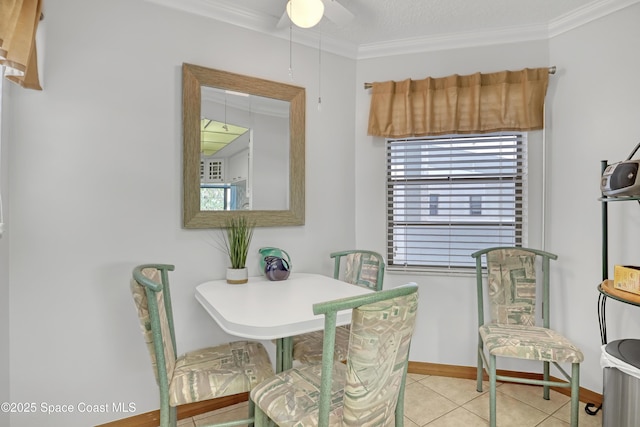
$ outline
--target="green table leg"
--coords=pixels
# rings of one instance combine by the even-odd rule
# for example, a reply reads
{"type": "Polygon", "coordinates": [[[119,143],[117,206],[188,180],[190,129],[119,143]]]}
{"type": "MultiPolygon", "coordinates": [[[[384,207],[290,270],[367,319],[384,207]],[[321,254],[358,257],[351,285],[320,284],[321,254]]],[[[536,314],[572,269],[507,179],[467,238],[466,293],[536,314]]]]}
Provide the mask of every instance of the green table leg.
{"type": "Polygon", "coordinates": [[[276,373],[278,373],[292,368],[293,362],[293,337],[284,337],[276,340],[276,373]]]}

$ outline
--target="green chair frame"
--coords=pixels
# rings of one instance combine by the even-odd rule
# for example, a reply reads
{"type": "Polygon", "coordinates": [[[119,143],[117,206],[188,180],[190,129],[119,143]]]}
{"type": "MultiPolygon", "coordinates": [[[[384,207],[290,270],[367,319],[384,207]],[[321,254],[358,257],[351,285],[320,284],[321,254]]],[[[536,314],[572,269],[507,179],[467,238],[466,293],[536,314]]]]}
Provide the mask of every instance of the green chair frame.
{"type": "Polygon", "coordinates": [[[378,291],[382,290],[385,270],[385,262],[382,256],[377,252],[366,250],[345,250],[331,253],[330,258],[334,259],[334,278],[339,279],[341,270],[341,261],[343,257],[354,254],[360,254],[367,255],[376,260],[378,264],[378,269],[375,287],[373,287],[368,284],[361,282],[362,264],[358,270],[357,276],[353,278],[349,283],[368,287],[378,291]]]}
{"type": "MultiPolygon", "coordinates": [[[[388,290],[315,304],[312,311],[317,315],[324,315],[324,332],[321,382],[319,400],[319,418],[318,427],[327,427],[329,423],[329,416],[334,356],[335,335],[337,314],[341,310],[353,309],[361,306],[416,293],[419,289],[414,282],[388,290]]],[[[399,388],[395,412],[395,427],[402,427],[404,423],[404,395],[408,365],[409,351],[407,351],[403,371],[401,384],[399,388]]],[[[255,427],[268,426],[271,421],[261,408],[254,401],[255,411],[255,427]]]]}
{"type": "MultiPolygon", "coordinates": [[[[177,353],[169,283],[168,272],[174,270],[174,265],[164,264],[146,264],[135,267],[132,274],[134,280],[144,287],[147,298],[150,324],[153,340],[153,346],[156,359],[157,377],[160,395],[160,427],[175,427],[177,423],[177,408],[169,405],[169,389],[170,379],[167,375],[161,328],[160,314],[156,296],[159,291],[162,295],[169,327],[171,343],[175,355],[177,353]],[[159,270],[161,278],[161,283],[157,283],[143,274],[143,270],[150,268],[159,270]]],[[[207,425],[206,427],[230,427],[242,425],[253,425],[255,409],[251,400],[249,400],[248,418],[207,425]]]]}
{"type": "MultiPolygon", "coordinates": [[[[376,252],[367,250],[344,250],[331,253],[329,258],[334,259],[334,278],[350,284],[359,286],[379,291],[383,289],[383,283],[385,267],[385,263],[383,257],[376,252]],[[341,260],[350,256],[359,254],[367,258],[367,260],[359,259],[360,264],[354,270],[355,274],[349,277],[341,277],[341,260]],[[366,279],[362,276],[364,263],[370,260],[374,260],[377,266],[377,273],[374,284],[370,279],[366,279]]],[[[319,362],[319,358],[323,337],[323,331],[316,331],[293,337],[292,343],[293,347],[293,358],[304,363],[319,362]],[[306,342],[308,346],[305,351],[299,349],[302,342],[306,342]]],[[[349,345],[346,341],[346,336],[348,333],[348,327],[345,328],[337,338],[337,346],[339,354],[346,354],[346,349],[349,345]]]]}
{"type": "MultiPolygon", "coordinates": [[[[557,362],[543,361],[543,379],[530,379],[497,374],[495,355],[489,354],[487,360],[481,335],[478,333],[477,387],[478,392],[483,392],[483,377],[484,367],[488,367],[488,371],[490,390],[490,427],[496,427],[496,382],[500,381],[543,386],[543,399],[549,400],[550,387],[571,388],[571,427],[578,427],[579,391],[580,363],[572,363],[572,371],[570,376],[557,362]],[[550,363],[555,366],[568,382],[550,380],[550,363]]],[[[498,246],[476,251],[470,255],[476,260],[476,271],[478,314],[478,329],[486,323],[484,312],[484,295],[482,257],[495,250],[515,249],[532,253],[541,258],[543,275],[542,282],[542,319],[544,328],[550,329],[550,306],[549,302],[550,276],[550,260],[557,260],[557,255],[544,251],[530,248],[498,246]]],[[[535,287],[539,288],[539,279],[535,287]]]]}

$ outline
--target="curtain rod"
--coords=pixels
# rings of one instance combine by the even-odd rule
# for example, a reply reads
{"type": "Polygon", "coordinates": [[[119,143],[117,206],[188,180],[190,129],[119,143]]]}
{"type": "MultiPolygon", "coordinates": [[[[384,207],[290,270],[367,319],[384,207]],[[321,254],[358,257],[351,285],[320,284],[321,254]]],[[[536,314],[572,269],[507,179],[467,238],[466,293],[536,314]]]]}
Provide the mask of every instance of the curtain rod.
{"type": "MultiPolygon", "coordinates": [[[[556,66],[552,66],[548,68],[548,73],[551,74],[555,74],[556,72],[556,66]]],[[[372,83],[364,83],[364,89],[370,89],[373,85],[372,83]]]]}

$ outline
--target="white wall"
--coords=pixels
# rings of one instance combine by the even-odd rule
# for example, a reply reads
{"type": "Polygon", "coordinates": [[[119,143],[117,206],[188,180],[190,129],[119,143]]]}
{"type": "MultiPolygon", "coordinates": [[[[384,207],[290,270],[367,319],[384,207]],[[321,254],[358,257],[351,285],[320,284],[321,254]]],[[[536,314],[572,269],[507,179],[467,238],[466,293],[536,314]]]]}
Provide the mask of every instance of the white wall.
{"type": "MultiPolygon", "coordinates": [[[[11,165],[11,194],[10,321],[11,401],[59,404],[134,402],[138,413],[158,409],[157,390],[129,291],[129,276],[134,265],[149,262],[173,263],[172,288],[179,351],[229,340],[193,298],[194,286],[205,280],[224,277],[225,257],[214,246],[215,230],[186,230],[181,228],[181,63],[186,62],[307,87],[307,146],[306,183],[306,225],[302,227],[262,228],[255,232],[249,263],[258,274],[257,249],[262,246],[284,247],[293,258],[294,270],[332,274],[329,252],[354,246],[353,158],[355,61],[327,54],[322,57],[322,111],[315,108],[318,94],[318,51],[293,45],[293,82],[289,76],[289,43],[141,1],[60,0],[46,5],[46,25],[45,86],[42,93],[11,87],[11,137],[8,161],[11,165]]],[[[132,415],[119,413],[35,415],[12,415],[11,426],[58,425],[86,427],[132,415]]]]}
{"type": "MultiPolygon", "coordinates": [[[[640,30],[637,25],[640,7],[636,5],[545,41],[425,53],[359,61],[357,66],[356,119],[356,245],[385,252],[385,164],[384,139],[366,136],[370,94],[361,87],[366,82],[442,76],[556,65],[559,72],[551,76],[546,102],[547,185],[546,232],[544,241],[540,227],[540,206],[528,206],[533,215],[529,244],[533,247],[542,247],[559,255],[551,273],[556,287],[552,294],[551,320],[554,326],[563,331],[583,349],[585,356],[581,374],[581,386],[597,392],[602,390],[602,372],[599,364],[600,340],[597,316],[597,284],[601,281],[599,178],[601,159],[620,160],[625,158],[640,138],[640,103],[639,60],[636,54],[640,45],[640,30]]],[[[476,366],[476,317],[475,284],[473,278],[388,273],[384,287],[415,280],[420,286],[420,320],[412,346],[411,360],[455,365],[476,366]]],[[[611,262],[639,264],[639,251],[635,238],[640,224],[640,213],[636,204],[611,208],[611,222],[617,222],[611,233],[614,247],[610,256],[611,262]]],[[[639,336],[640,311],[613,301],[608,304],[609,340],[639,336]]],[[[540,149],[543,137],[541,132],[534,132],[530,141],[530,149],[535,151],[530,159],[532,201],[540,194],[542,159],[540,149]]],[[[537,370],[536,365],[510,364],[506,369],[537,370]]]]}

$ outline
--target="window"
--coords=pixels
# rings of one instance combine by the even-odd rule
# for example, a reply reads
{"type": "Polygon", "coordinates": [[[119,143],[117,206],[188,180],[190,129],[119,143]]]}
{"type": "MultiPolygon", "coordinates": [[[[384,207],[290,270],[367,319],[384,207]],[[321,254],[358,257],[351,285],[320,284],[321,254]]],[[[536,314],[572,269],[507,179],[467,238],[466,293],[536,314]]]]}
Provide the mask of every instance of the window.
{"type": "Polygon", "coordinates": [[[231,186],[227,184],[201,184],[200,189],[200,209],[204,211],[215,211],[230,210],[231,186]]]}
{"type": "Polygon", "coordinates": [[[524,237],[527,193],[526,178],[526,133],[498,133],[478,135],[453,135],[434,137],[387,139],[387,257],[389,270],[422,269],[458,269],[476,266],[470,254],[477,250],[493,245],[526,245],[524,237]]]}
{"type": "Polygon", "coordinates": [[[438,205],[439,195],[437,194],[429,194],[429,214],[432,216],[438,215],[438,205]]]}
{"type": "Polygon", "coordinates": [[[250,202],[247,195],[246,180],[236,182],[218,184],[212,183],[201,183],[200,188],[200,210],[205,211],[222,211],[246,209],[250,209],[250,202]]]}
{"type": "Polygon", "coordinates": [[[472,215],[481,215],[482,213],[482,195],[470,195],[469,198],[469,214],[472,215]]]}

